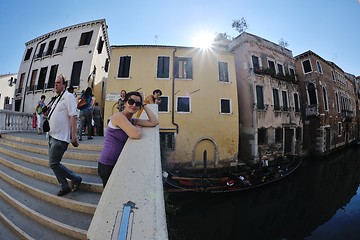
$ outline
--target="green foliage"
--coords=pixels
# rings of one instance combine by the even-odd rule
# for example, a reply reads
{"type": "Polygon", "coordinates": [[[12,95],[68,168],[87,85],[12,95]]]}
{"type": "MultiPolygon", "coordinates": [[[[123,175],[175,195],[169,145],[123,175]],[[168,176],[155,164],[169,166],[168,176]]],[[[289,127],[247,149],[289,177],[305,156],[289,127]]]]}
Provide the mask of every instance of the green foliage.
{"type": "Polygon", "coordinates": [[[248,26],[246,21],[243,16],[239,21],[239,19],[235,20],[233,20],[232,27],[233,28],[237,30],[240,34],[243,32],[245,32],[248,28],[248,26]]]}

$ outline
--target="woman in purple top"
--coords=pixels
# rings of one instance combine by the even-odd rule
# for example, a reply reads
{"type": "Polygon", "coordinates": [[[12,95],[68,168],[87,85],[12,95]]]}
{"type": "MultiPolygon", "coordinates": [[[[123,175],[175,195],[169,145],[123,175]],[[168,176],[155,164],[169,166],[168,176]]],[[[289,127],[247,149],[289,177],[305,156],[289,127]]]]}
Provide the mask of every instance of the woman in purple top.
{"type": "Polygon", "coordinates": [[[144,105],[143,102],[142,95],[138,92],[130,92],[126,94],[124,102],[124,108],[121,112],[117,112],[113,115],[111,117],[106,130],[105,139],[98,165],[98,173],[102,180],[104,188],[123,148],[128,138],[137,139],[141,139],[141,127],[153,127],[158,125],[158,119],[145,103],[144,105]],[[149,120],[133,118],[131,117],[142,107],[148,115],[149,120]]]}

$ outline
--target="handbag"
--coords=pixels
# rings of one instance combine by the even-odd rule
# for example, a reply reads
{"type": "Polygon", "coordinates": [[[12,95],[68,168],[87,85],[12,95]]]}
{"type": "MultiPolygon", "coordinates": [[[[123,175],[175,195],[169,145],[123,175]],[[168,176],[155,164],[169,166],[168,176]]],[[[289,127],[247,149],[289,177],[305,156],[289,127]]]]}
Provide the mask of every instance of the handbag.
{"type": "Polygon", "coordinates": [[[43,132],[49,132],[50,131],[50,127],[49,124],[48,119],[45,119],[43,123],[43,132]]]}
{"type": "Polygon", "coordinates": [[[56,107],[60,100],[62,96],[66,90],[64,91],[63,91],[61,95],[58,98],[58,100],[55,105],[53,109],[49,110],[51,111],[48,117],[46,117],[48,118],[44,120],[43,124],[42,128],[43,126],[43,132],[48,132],[50,131],[50,127],[48,119],[49,121],[50,119],[50,118],[56,107]]]}
{"type": "Polygon", "coordinates": [[[87,99],[84,97],[82,97],[80,101],[77,105],[77,108],[80,110],[86,108],[88,105],[87,99]]]}
{"type": "Polygon", "coordinates": [[[32,123],[32,127],[35,128],[36,128],[37,124],[37,117],[35,113],[33,114],[32,123]]]}

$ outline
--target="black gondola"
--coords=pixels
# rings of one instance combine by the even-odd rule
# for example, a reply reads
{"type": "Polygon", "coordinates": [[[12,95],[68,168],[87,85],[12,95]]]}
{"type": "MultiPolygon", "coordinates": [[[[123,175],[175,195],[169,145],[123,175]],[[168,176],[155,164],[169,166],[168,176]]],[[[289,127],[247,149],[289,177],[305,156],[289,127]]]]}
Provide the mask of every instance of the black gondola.
{"type": "Polygon", "coordinates": [[[241,191],[260,187],[277,181],[287,176],[296,170],[300,165],[302,161],[301,157],[297,156],[291,156],[283,159],[277,163],[271,164],[267,167],[243,168],[236,171],[231,171],[217,175],[203,176],[198,176],[193,174],[177,172],[175,173],[171,172],[167,172],[167,175],[165,179],[165,187],[168,192],[197,192],[220,193],[241,191]]]}

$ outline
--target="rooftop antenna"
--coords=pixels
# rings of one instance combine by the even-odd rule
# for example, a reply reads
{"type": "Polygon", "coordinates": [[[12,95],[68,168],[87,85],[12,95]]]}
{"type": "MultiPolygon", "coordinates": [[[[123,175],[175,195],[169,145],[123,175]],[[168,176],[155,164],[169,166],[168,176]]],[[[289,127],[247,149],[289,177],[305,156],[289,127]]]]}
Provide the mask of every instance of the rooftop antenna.
{"type": "Polygon", "coordinates": [[[159,35],[154,35],[154,40],[155,44],[157,44],[158,36],[159,35]]]}

